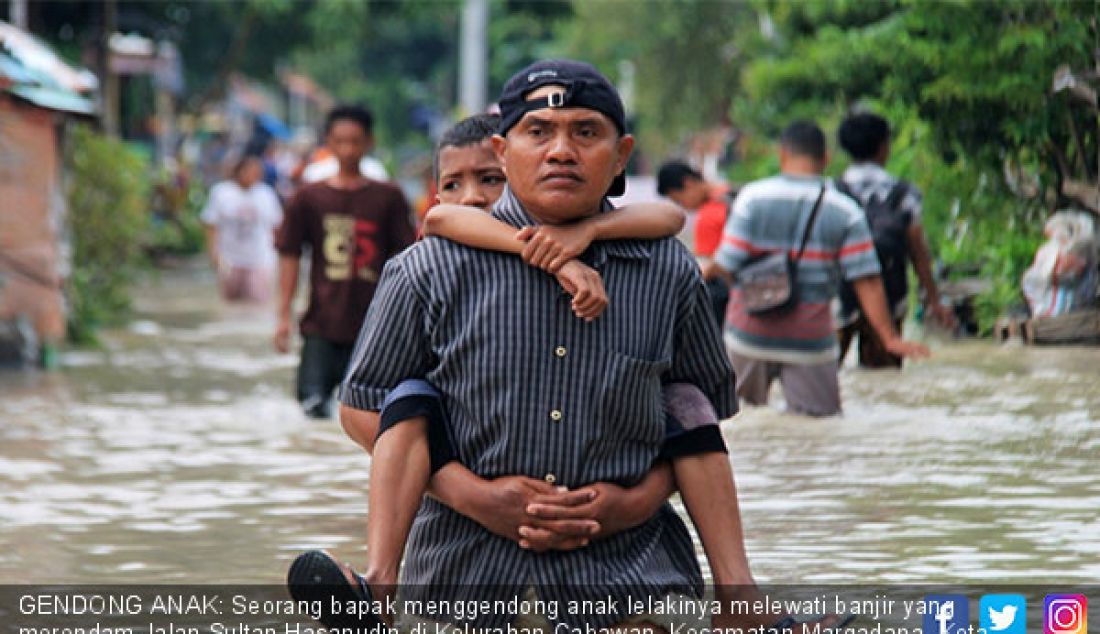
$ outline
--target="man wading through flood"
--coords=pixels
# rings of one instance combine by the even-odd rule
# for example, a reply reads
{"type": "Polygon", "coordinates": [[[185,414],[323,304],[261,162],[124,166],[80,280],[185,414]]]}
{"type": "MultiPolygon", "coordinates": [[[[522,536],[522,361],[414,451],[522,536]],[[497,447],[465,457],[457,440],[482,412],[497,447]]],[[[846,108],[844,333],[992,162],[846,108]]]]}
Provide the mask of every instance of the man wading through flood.
{"type": "MultiPolygon", "coordinates": [[[[405,377],[425,376],[441,394],[450,419],[449,429],[459,463],[484,479],[534,478],[572,490],[600,481],[627,487],[642,480],[656,464],[667,430],[661,399],[662,382],[688,382],[700,388],[722,419],[736,412],[733,379],[695,262],[676,240],[595,242],[581,258],[600,272],[612,300],[610,308],[594,323],[578,319],[555,279],[511,256],[472,249],[444,240],[427,238],[388,263],[361,335],[342,395],[342,421],[350,436],[365,447],[372,447],[384,398],[405,377]]],[[[584,547],[538,552],[524,549],[430,497],[422,504],[407,547],[402,588],[403,599],[427,598],[425,585],[453,601],[495,601],[517,596],[558,602],[645,597],[676,599],[701,595],[702,577],[687,528],[667,503],[640,525],[596,539],[584,547]]],[[[589,65],[565,60],[537,63],[513,77],[504,88],[500,134],[492,139],[510,183],[492,215],[515,226],[568,224],[608,210],[604,195],[621,192],[622,174],[634,142],[625,132],[622,104],[610,83],[589,65]]],[[[732,594],[756,593],[744,554],[729,463],[722,459],[723,474],[713,479],[713,512],[694,518],[702,533],[727,536],[705,544],[717,580],[732,594]]],[[[610,614],[565,614],[537,625],[573,627],[626,625],[656,632],[678,620],[617,612],[610,614]]],[[[471,623],[476,627],[520,626],[512,614],[486,614],[471,623]]],[[[728,625],[769,626],[779,617],[765,615],[731,621],[728,625]]],[[[431,614],[430,620],[453,623],[462,620],[457,614],[431,614]]]]}

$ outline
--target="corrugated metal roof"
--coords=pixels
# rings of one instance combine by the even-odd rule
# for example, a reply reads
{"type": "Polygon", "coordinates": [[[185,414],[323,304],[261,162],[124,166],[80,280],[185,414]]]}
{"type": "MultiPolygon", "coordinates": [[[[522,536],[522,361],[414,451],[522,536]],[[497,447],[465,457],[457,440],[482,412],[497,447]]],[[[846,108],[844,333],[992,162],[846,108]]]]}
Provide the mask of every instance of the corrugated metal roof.
{"type": "Polygon", "coordinates": [[[31,35],[7,23],[0,21],[0,80],[0,89],[46,109],[86,115],[97,115],[97,107],[94,94],[99,87],[95,76],[85,69],[74,67],[65,62],[45,44],[31,35]]]}

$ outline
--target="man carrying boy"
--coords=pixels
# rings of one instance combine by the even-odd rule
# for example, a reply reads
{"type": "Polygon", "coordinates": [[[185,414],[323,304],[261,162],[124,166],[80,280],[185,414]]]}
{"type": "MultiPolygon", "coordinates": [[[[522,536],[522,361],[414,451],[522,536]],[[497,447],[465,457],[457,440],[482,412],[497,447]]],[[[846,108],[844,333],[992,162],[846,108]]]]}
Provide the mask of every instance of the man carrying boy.
{"type": "Polygon", "coordinates": [[[343,377],[356,338],[386,261],[412,243],[414,236],[409,208],[401,191],[394,185],[368,179],[360,173],[359,164],[372,145],[372,117],[368,111],[358,106],[339,106],[327,115],[324,132],[327,145],[339,163],[339,172],[329,179],[304,186],[290,203],[275,245],[279,253],[279,300],[274,346],[280,353],[289,351],[292,307],[299,276],[299,263],[304,245],[311,250],[309,304],[299,326],[304,341],[297,377],[297,397],[307,415],[321,419],[330,416],[332,392],[343,377]]]}
{"type": "MultiPolygon", "coordinates": [[[[459,461],[482,479],[528,478],[578,491],[597,481],[631,486],[646,477],[663,444],[665,427],[660,388],[663,381],[689,381],[704,391],[722,418],[736,411],[732,380],[695,263],[674,240],[593,243],[583,258],[599,271],[616,299],[598,321],[576,320],[568,299],[546,275],[516,259],[428,238],[389,264],[365,326],[342,395],[345,430],[362,446],[372,447],[383,400],[402,377],[425,376],[442,393],[459,461]]],[[[560,226],[602,213],[605,195],[617,193],[634,139],[625,134],[621,103],[606,79],[588,65],[565,61],[538,62],[509,80],[502,100],[503,122],[494,143],[510,182],[492,214],[516,228],[537,224],[560,226]]],[[[406,584],[445,584],[455,588],[491,581],[501,594],[515,596],[531,588],[540,597],[559,600],[587,589],[562,583],[592,582],[615,594],[697,593],[702,580],[685,526],[667,504],[635,529],[607,536],[580,549],[532,553],[434,500],[425,500],[409,541],[404,578],[406,584]]],[[[729,543],[712,542],[715,582],[727,584],[752,584],[743,553],[735,499],[717,499],[713,515],[697,519],[702,535],[722,524],[729,543]]],[[[578,617],[562,614],[562,623],[609,625],[623,620],[621,615],[578,617]]],[[[478,625],[501,622],[494,614],[478,625]]]]}

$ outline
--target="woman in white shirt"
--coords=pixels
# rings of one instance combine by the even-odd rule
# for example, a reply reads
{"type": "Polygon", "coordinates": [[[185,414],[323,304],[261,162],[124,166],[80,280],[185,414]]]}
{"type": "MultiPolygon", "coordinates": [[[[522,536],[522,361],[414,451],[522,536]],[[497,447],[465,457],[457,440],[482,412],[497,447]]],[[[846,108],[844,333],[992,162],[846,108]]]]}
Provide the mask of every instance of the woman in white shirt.
{"type": "Polygon", "coordinates": [[[220,182],[213,186],[201,218],[206,227],[207,247],[213,265],[218,274],[219,287],[223,297],[231,301],[262,302],[269,298],[273,282],[276,259],[273,243],[275,229],[282,223],[283,212],[276,194],[268,185],[262,182],[263,164],[258,156],[244,156],[233,168],[230,179],[220,182]]]}

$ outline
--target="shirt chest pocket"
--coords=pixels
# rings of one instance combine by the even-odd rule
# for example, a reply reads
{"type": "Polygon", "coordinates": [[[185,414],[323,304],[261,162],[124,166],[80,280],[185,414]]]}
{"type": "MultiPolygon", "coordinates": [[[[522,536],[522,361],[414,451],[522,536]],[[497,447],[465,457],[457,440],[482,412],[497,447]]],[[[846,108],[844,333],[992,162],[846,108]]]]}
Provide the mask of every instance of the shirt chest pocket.
{"type": "Polygon", "coordinates": [[[598,396],[601,432],[621,439],[646,444],[661,444],[664,434],[664,420],[661,387],[661,378],[670,366],[669,360],[651,361],[609,350],[604,354],[604,366],[598,396]]]}

